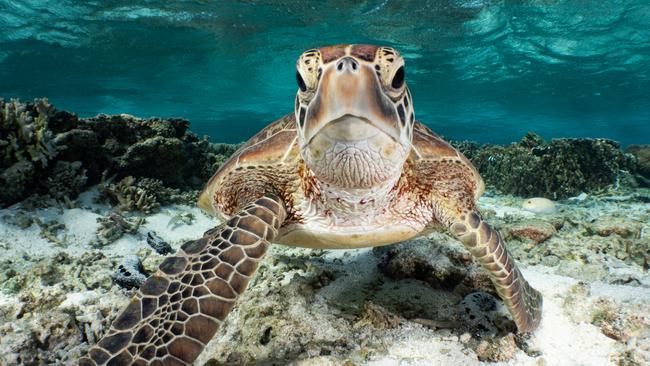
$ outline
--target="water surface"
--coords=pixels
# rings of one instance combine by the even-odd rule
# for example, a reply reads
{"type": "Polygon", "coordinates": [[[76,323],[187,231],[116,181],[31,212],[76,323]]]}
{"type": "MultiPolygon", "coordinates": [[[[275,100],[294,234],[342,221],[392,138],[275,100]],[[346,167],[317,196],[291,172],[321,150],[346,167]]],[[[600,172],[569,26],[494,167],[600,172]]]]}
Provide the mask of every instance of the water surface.
{"type": "Polygon", "coordinates": [[[368,0],[352,5],[347,1],[314,2],[308,1],[192,1],[132,0],[128,1],[0,0],[0,97],[28,99],[46,96],[58,107],[89,116],[99,113],[128,113],[140,116],[179,116],[191,119],[193,131],[210,136],[213,141],[237,142],[247,138],[269,122],[291,110],[295,91],[294,61],[303,49],[335,43],[371,43],[395,46],[407,59],[407,80],[412,90],[417,118],[449,138],[502,143],[517,140],[530,129],[548,138],[564,136],[608,137],[626,144],[650,141],[650,1],[545,0],[531,1],[446,0],[410,1],[368,0]]]}

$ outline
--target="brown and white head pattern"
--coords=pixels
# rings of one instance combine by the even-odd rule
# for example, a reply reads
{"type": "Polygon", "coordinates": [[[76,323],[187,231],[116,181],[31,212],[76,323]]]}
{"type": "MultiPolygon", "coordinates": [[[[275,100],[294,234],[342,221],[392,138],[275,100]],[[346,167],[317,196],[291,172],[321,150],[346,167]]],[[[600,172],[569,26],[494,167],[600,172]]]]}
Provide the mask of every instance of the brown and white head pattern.
{"type": "Polygon", "coordinates": [[[393,48],[364,45],[339,45],[307,50],[298,58],[296,76],[299,88],[295,102],[296,125],[303,159],[321,182],[340,188],[371,188],[385,182],[397,179],[411,147],[414,121],[413,103],[405,81],[404,59],[393,48]]]}

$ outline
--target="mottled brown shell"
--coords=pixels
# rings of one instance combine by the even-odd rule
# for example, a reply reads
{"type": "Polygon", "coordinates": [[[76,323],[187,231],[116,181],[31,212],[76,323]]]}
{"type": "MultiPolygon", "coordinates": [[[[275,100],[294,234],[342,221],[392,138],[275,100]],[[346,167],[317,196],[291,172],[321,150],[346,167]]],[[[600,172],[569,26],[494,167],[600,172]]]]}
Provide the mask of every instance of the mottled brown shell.
{"type": "MultiPolygon", "coordinates": [[[[470,161],[460,152],[449,144],[427,127],[420,122],[416,122],[414,126],[413,135],[413,155],[411,159],[416,162],[422,160],[456,161],[467,167],[471,173],[466,177],[468,181],[474,188],[474,198],[477,199],[483,194],[485,186],[482,178],[479,173],[470,161]]],[[[425,180],[426,177],[419,177],[425,180]]]]}
{"type": "MultiPolygon", "coordinates": [[[[297,139],[295,116],[291,113],[277,120],[266,127],[254,136],[238,149],[218,170],[208,182],[199,197],[198,206],[210,214],[223,214],[230,215],[232,210],[236,209],[237,203],[225,204],[232,207],[215,207],[215,198],[229,201],[227,197],[217,197],[221,195],[226,195],[234,191],[242,191],[251,190],[257,184],[272,184],[267,181],[256,182],[251,176],[249,182],[246,182],[246,177],[257,173],[261,170],[272,169],[274,165],[279,165],[286,161],[294,161],[299,154],[297,139]],[[234,174],[238,177],[237,181],[250,186],[236,187],[227,187],[235,182],[230,179],[234,174]]],[[[298,176],[283,178],[297,180],[298,176]]],[[[244,200],[245,193],[241,199],[235,199],[236,202],[244,200]]],[[[266,192],[255,192],[255,195],[260,195],[266,192]]],[[[281,194],[281,192],[268,192],[276,194],[281,194]]]]}

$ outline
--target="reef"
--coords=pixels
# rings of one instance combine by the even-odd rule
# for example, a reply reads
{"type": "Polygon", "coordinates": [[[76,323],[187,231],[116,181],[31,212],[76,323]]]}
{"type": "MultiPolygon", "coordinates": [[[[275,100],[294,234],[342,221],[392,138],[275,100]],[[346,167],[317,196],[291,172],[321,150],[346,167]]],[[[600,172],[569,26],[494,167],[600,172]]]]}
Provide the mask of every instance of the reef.
{"type": "Polygon", "coordinates": [[[75,114],[57,110],[44,99],[37,99],[32,102],[22,103],[17,100],[5,101],[0,98],[0,184],[7,189],[0,190],[0,206],[4,207],[17,202],[34,193],[46,195],[59,200],[72,200],[87,187],[99,183],[103,178],[117,181],[116,185],[106,187],[106,191],[114,200],[123,199],[122,210],[152,210],[158,204],[163,204],[170,195],[179,196],[180,192],[166,190],[161,194],[161,187],[177,188],[184,192],[200,189],[216,170],[236,149],[236,145],[212,144],[206,139],[200,139],[188,130],[189,121],[177,118],[163,119],[159,118],[141,119],[128,115],[101,115],[91,118],[78,118],[75,114]],[[134,195],[147,191],[143,202],[133,201],[134,195]]]}
{"type": "Polygon", "coordinates": [[[571,138],[554,139],[546,143],[540,136],[530,132],[520,141],[506,146],[488,144],[484,145],[466,141],[451,143],[467,156],[479,171],[488,186],[503,193],[529,197],[540,196],[552,199],[560,199],[576,196],[583,192],[597,192],[611,185],[618,186],[636,187],[640,185],[647,186],[650,178],[647,171],[639,164],[640,160],[633,155],[623,152],[617,142],[605,139],[571,138]]]}
{"type": "MultiPolygon", "coordinates": [[[[521,142],[507,146],[456,143],[476,164],[488,183],[488,190],[477,204],[484,218],[500,231],[527,280],[544,295],[544,313],[539,330],[528,336],[518,335],[488,276],[458,241],[441,231],[399,244],[371,249],[326,251],[272,245],[263,259],[249,287],[199,359],[196,365],[284,364],[288,365],[467,364],[600,364],[645,365],[650,363],[650,207],[650,189],[629,187],[644,185],[647,147],[631,147],[624,153],[616,143],[607,140],[563,139],[546,142],[531,133],[521,142]],[[550,197],[555,190],[569,199],[551,201],[500,194],[495,188],[502,183],[506,193],[523,184],[515,193],[550,197]]],[[[73,114],[54,110],[44,99],[32,103],[2,102],[1,144],[1,193],[0,221],[0,364],[71,364],[99,340],[148,274],[154,273],[165,256],[218,223],[195,207],[196,190],[235,151],[236,145],[212,144],[189,133],[187,121],[179,119],[140,119],[125,115],[79,119],[73,114]]]]}

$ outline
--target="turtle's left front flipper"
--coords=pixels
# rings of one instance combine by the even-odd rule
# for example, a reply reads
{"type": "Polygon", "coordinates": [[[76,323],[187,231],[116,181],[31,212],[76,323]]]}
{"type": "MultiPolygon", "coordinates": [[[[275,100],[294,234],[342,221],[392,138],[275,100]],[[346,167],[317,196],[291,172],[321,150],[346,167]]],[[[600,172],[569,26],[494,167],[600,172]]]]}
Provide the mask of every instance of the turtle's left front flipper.
{"type": "Polygon", "coordinates": [[[286,211],[282,201],[275,197],[263,197],[245,207],[224,224],[207,232],[201,239],[185,243],[177,254],[164,260],[156,273],[146,280],[129,304],[112,324],[111,328],[97,344],[91,348],[87,356],[78,361],[80,365],[191,365],[213,336],[233,306],[237,298],[245,289],[258,264],[286,217],[286,211]]]}
{"type": "Polygon", "coordinates": [[[489,273],[491,279],[498,293],[507,307],[520,332],[531,332],[538,326],[541,318],[542,302],[542,295],[526,281],[505,246],[500,234],[483,220],[475,209],[456,215],[452,215],[453,218],[447,221],[450,232],[458,238],[478,261],[489,273]]]}

